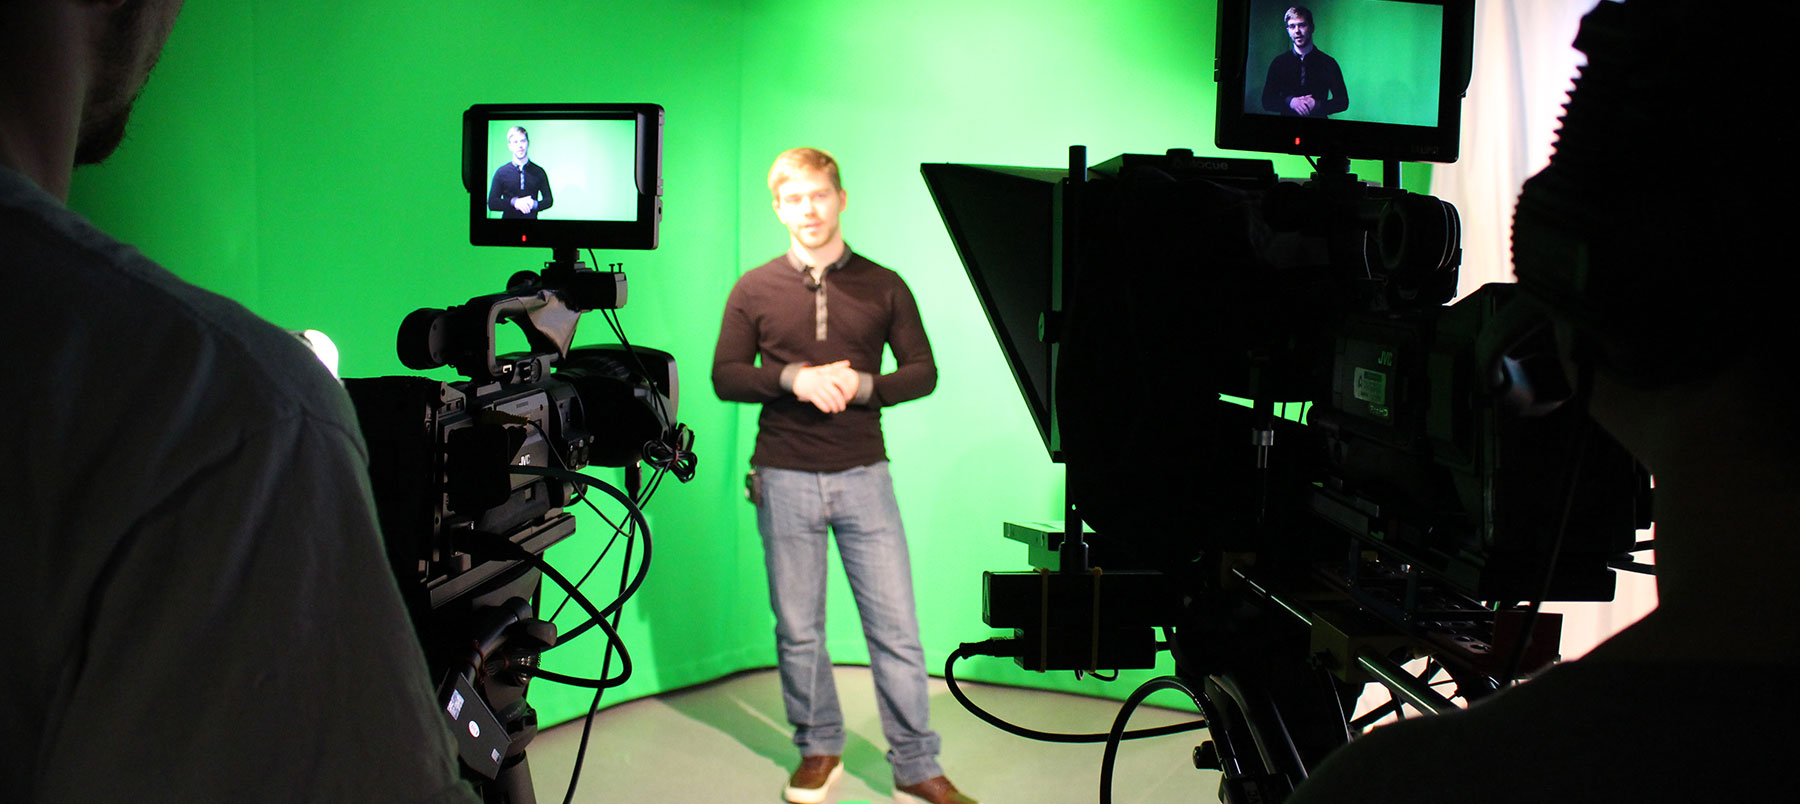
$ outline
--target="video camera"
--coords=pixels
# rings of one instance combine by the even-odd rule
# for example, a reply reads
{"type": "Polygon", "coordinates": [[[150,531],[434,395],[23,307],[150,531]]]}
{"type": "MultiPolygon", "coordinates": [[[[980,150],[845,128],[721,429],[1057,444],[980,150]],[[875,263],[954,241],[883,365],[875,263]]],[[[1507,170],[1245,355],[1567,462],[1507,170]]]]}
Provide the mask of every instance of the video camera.
{"type": "Polygon", "coordinates": [[[1431,712],[1453,706],[1429,684],[1441,670],[1471,702],[1556,659],[1561,623],[1535,609],[1542,600],[1611,600],[1614,576],[1648,518],[1648,473],[1570,403],[1547,320],[1508,284],[1489,284],[1455,303],[1462,222],[1450,203],[1399,189],[1400,159],[1456,160],[1460,99],[1470,80],[1473,4],[1464,0],[1344,0],[1318,9],[1316,50],[1405,50],[1389,74],[1350,86],[1385,88],[1378,98],[1357,90],[1333,117],[1286,114],[1263,105],[1275,55],[1295,49],[1282,25],[1288,2],[1220,2],[1216,146],[1320,156],[1310,181],[1280,182],[1270,162],[1192,154],[1124,155],[1091,167],[1077,145],[1066,169],[926,163],[921,169],[1052,459],[1067,466],[1064,522],[1007,524],[1006,536],[1027,543],[1033,572],[984,572],[984,622],[1013,633],[955,654],[1009,656],[1031,671],[1151,668],[1160,649],[1172,650],[1177,676],[1152,683],[1186,691],[1205,714],[1211,736],[1198,761],[1224,772],[1224,801],[1277,801],[1359,726],[1349,715],[1366,683],[1380,680],[1400,702],[1431,712]],[[1383,160],[1383,184],[1369,185],[1348,172],[1349,157],[1383,160]],[[1428,657],[1422,679],[1402,664],[1428,657]]]}
{"type": "Polygon", "coordinates": [[[530,677],[551,677],[605,689],[629,677],[629,658],[610,624],[649,568],[649,534],[639,508],[642,463],[687,481],[693,474],[692,433],[677,421],[679,387],[675,359],[665,351],[631,346],[610,317],[621,344],[574,347],[575,329],[584,312],[622,308],[627,297],[624,273],[595,271],[575,258],[579,247],[654,249],[660,212],[661,107],[641,104],[475,105],[464,115],[464,185],[470,196],[470,240],[477,245],[551,247],[555,258],[540,271],[515,273],[503,291],[444,309],[420,308],[399,327],[398,350],[403,365],[420,372],[451,365],[465,380],[445,382],[416,375],[346,380],[370,449],[372,486],[388,555],[460,748],[465,774],[490,801],[534,802],[524,749],[536,732],[536,715],[524,697],[530,677]],[[575,518],[565,510],[592,488],[605,490],[625,505],[644,547],[635,577],[610,606],[596,607],[541,558],[547,549],[575,532],[575,518]],[[556,626],[535,617],[543,574],[550,574],[589,614],[589,623],[560,636],[564,642],[595,625],[608,634],[623,663],[617,676],[574,680],[539,669],[538,655],[559,643],[556,626]],[[488,174],[522,176],[538,155],[529,149],[509,150],[509,133],[529,130],[549,164],[533,176],[533,217],[490,215],[488,174]],[[576,472],[589,465],[626,467],[628,495],[576,472]],[[527,352],[498,354],[496,328],[509,320],[525,334],[527,352]]]}

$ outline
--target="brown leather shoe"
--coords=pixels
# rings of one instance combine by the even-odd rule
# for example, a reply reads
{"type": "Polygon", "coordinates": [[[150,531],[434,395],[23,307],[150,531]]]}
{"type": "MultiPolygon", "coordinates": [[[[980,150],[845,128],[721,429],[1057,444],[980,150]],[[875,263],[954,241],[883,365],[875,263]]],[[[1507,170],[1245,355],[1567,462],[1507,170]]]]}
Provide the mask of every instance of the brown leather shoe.
{"type": "Polygon", "coordinates": [[[908,786],[897,786],[895,796],[896,804],[980,804],[977,800],[962,793],[944,776],[939,776],[929,780],[908,786]]]}
{"type": "Polygon", "coordinates": [[[794,804],[818,804],[824,801],[831,785],[838,781],[843,772],[841,757],[836,755],[804,756],[799,768],[792,774],[784,791],[785,800],[794,804]]]}

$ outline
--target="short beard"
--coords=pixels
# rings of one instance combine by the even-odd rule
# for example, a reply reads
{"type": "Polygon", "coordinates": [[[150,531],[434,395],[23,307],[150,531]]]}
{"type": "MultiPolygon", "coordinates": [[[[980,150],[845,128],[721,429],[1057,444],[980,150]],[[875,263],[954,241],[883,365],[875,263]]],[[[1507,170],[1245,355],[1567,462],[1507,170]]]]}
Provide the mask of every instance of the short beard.
{"type": "Polygon", "coordinates": [[[74,160],[77,166],[97,165],[112,155],[124,141],[130,110],[130,102],[124,108],[109,112],[102,118],[91,122],[85,121],[78,139],[74,160]]]}
{"type": "Polygon", "coordinates": [[[129,3],[119,9],[97,46],[101,61],[86,99],[75,155],[75,165],[96,165],[112,155],[123,142],[130,113],[142,89],[141,82],[148,72],[139,73],[137,61],[144,39],[151,32],[145,31],[143,6],[138,3],[129,3]]]}
{"type": "Polygon", "coordinates": [[[817,243],[809,243],[804,240],[798,232],[794,232],[794,240],[809,249],[814,249],[821,248],[835,239],[840,229],[834,226],[830,230],[821,230],[817,243]]]}

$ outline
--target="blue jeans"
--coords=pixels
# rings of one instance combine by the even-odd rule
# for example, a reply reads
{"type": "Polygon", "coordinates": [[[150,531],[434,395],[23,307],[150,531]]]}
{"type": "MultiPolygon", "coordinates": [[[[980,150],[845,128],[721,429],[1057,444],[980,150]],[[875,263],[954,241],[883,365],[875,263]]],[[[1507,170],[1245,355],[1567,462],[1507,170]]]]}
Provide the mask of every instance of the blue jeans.
{"type": "Polygon", "coordinates": [[[943,774],[936,760],[941,738],[928,727],[928,681],[915,610],[908,551],[886,461],[840,472],[816,473],[758,467],[763,497],[757,510],[776,624],[779,669],[787,716],[795,728],[794,741],[803,756],[842,755],[846,738],[825,637],[828,539],[834,536],[854,595],[868,647],[879,712],[896,783],[906,786],[943,774]]]}

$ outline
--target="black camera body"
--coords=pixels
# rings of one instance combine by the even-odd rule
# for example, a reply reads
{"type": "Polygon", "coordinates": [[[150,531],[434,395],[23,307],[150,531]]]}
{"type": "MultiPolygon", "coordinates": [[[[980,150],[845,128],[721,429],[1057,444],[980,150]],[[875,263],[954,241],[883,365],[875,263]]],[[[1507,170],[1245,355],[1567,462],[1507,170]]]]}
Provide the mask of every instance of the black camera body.
{"type": "Polygon", "coordinates": [[[527,272],[513,277],[508,292],[475,298],[447,309],[422,308],[407,317],[400,328],[399,353],[410,368],[425,370],[451,363],[470,379],[451,383],[410,376],[346,380],[369,444],[375,497],[396,574],[416,614],[435,608],[493,578],[502,568],[486,567],[467,539],[475,533],[531,537],[525,547],[536,555],[565,535],[563,509],[575,496],[566,481],[517,471],[521,468],[579,470],[590,465],[627,466],[640,460],[642,447],[674,430],[679,394],[674,358],[662,350],[608,345],[571,348],[576,323],[584,310],[623,304],[623,274],[589,271],[577,263],[571,266],[553,264],[540,276],[527,272]],[[495,355],[495,327],[508,320],[526,332],[531,352],[495,355]]]}
{"type": "Polygon", "coordinates": [[[396,575],[415,615],[441,606],[493,577],[499,569],[477,560],[468,536],[474,533],[531,535],[526,547],[538,554],[572,530],[572,518],[560,511],[572,495],[564,483],[539,476],[511,474],[512,466],[585,468],[590,438],[580,422],[573,386],[550,378],[542,356],[530,363],[544,371],[546,381],[520,380],[482,384],[441,382],[419,377],[387,377],[347,381],[369,443],[378,511],[396,575]],[[554,522],[566,522],[569,528],[543,527],[554,522]]]}

